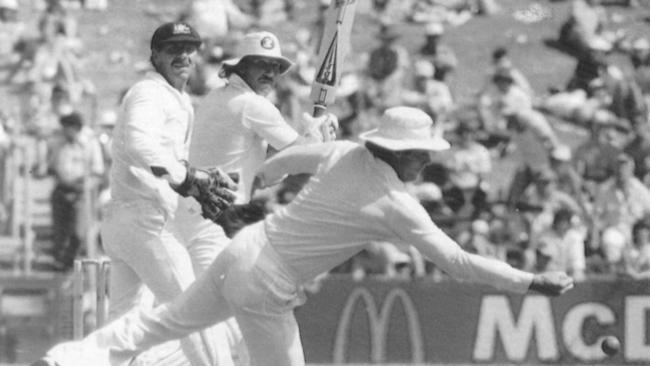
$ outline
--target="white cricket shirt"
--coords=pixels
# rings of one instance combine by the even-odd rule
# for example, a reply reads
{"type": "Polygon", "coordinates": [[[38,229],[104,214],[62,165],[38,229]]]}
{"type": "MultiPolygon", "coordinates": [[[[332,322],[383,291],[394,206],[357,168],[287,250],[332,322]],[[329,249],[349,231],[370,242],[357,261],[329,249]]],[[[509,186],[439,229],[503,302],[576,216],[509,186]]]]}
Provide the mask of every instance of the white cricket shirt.
{"type": "Polygon", "coordinates": [[[237,203],[249,202],[250,190],[257,168],[266,160],[268,144],[279,151],[297,140],[298,134],[285,120],[277,108],[266,98],[257,94],[238,76],[233,74],[226,86],[214,90],[206,96],[197,109],[196,121],[190,147],[189,160],[192,165],[203,168],[218,166],[227,173],[236,172],[240,174],[237,203]]]}
{"type": "Polygon", "coordinates": [[[434,224],[425,210],[414,197],[409,194],[405,185],[389,165],[373,156],[365,147],[352,142],[338,141],[327,143],[290,147],[268,160],[260,171],[265,181],[271,182],[281,178],[281,174],[316,173],[293,201],[265,219],[265,227],[270,243],[287,265],[293,270],[300,281],[307,281],[319,274],[327,271],[351,257],[373,241],[386,241],[413,245],[424,255],[454,278],[490,284],[499,288],[522,293],[527,290],[534,275],[513,268],[506,263],[467,253],[456,243],[434,224]]]}
{"type": "Polygon", "coordinates": [[[157,201],[169,213],[176,209],[179,196],[170,187],[166,179],[155,177],[151,172],[150,166],[160,166],[168,170],[171,182],[180,183],[185,178],[186,169],[180,161],[188,158],[189,143],[194,115],[190,97],[187,93],[182,93],[175,89],[157,72],[149,72],[143,79],[132,86],[126,94],[122,102],[121,115],[113,132],[112,153],[113,160],[110,174],[112,199],[119,201],[129,201],[141,199],[157,201]]]}

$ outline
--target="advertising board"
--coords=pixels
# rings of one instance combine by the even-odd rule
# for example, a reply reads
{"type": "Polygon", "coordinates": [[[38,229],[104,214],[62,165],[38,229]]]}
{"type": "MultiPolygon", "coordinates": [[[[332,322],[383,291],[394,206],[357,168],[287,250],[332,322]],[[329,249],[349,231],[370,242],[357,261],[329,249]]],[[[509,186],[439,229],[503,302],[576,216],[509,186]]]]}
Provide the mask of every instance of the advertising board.
{"type": "Polygon", "coordinates": [[[523,364],[548,363],[574,365],[613,364],[650,364],[650,338],[649,323],[650,303],[649,282],[621,281],[591,281],[578,284],[575,289],[560,298],[550,298],[536,294],[518,295],[496,291],[488,287],[452,281],[435,282],[429,281],[390,282],[367,280],[360,283],[346,278],[333,278],[326,281],[318,293],[310,295],[308,303],[296,311],[308,363],[440,363],[523,364]],[[611,357],[606,356],[599,346],[604,336],[616,336],[622,345],[621,352],[611,357]]]}

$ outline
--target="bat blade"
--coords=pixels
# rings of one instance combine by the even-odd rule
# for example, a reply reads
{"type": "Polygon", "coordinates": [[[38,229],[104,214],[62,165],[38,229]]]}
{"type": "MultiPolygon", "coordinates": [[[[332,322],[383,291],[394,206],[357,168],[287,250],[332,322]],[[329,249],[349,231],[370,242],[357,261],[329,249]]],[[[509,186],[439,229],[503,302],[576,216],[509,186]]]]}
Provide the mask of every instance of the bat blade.
{"type": "Polygon", "coordinates": [[[323,112],[326,106],[334,102],[337,88],[341,74],[341,67],[350,50],[350,38],[357,0],[333,0],[326,12],[325,27],[320,45],[316,67],[316,73],[310,95],[315,107],[314,116],[323,112]]]}

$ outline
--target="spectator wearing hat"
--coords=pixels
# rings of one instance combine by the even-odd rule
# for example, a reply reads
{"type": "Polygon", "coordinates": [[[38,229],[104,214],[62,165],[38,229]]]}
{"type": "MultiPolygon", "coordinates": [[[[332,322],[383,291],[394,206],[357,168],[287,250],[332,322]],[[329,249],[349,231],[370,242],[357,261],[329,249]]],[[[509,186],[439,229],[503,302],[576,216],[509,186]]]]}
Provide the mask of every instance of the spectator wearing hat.
{"type": "Polygon", "coordinates": [[[514,292],[538,291],[547,295],[560,295],[573,287],[573,280],[562,272],[533,274],[517,270],[503,262],[467,253],[432,222],[424,209],[405,187],[405,183],[416,180],[422,167],[430,161],[432,153],[449,148],[449,143],[440,136],[432,134],[432,119],[422,111],[406,107],[396,107],[385,110],[377,128],[360,135],[363,144],[347,141],[337,141],[293,147],[280,152],[265,162],[258,172],[256,181],[261,189],[282,180],[286,174],[315,174],[300,195],[289,204],[260,222],[243,228],[203,276],[182,296],[152,312],[130,313],[95,332],[82,341],[62,345],[51,350],[47,354],[58,362],[67,351],[82,356],[109,352],[115,361],[127,361],[142,350],[170,337],[183,335],[211,325],[234,314],[240,325],[254,365],[297,366],[306,364],[293,309],[305,302],[302,285],[342,263],[374,242],[383,241],[411,244],[453,278],[479,282],[514,292]],[[142,331],[127,338],[118,336],[127,328],[136,328],[142,331]]]}
{"type": "Polygon", "coordinates": [[[444,26],[439,22],[431,22],[425,26],[425,42],[419,50],[419,55],[423,58],[431,62],[435,69],[434,78],[437,80],[444,81],[447,75],[457,67],[458,61],[454,51],[450,46],[442,42],[442,38],[444,34],[444,26]]]}
{"type": "Polygon", "coordinates": [[[489,189],[488,184],[488,178],[492,170],[491,154],[486,147],[476,141],[476,133],[478,126],[472,124],[468,121],[465,122],[460,123],[456,129],[457,140],[452,149],[448,153],[448,158],[444,160],[446,165],[449,170],[449,175],[451,183],[462,191],[465,204],[463,214],[469,213],[470,217],[475,217],[479,212],[486,209],[485,197],[489,189]]]}
{"type": "Polygon", "coordinates": [[[510,68],[497,68],[492,78],[493,88],[488,88],[489,93],[485,93],[479,94],[478,107],[479,117],[484,129],[489,133],[494,134],[507,134],[507,116],[513,115],[520,110],[528,110],[532,109],[533,103],[531,97],[527,94],[514,83],[514,77],[510,68]]]}
{"type": "Polygon", "coordinates": [[[519,69],[515,67],[509,55],[508,49],[504,47],[497,47],[492,52],[491,62],[493,67],[492,71],[488,73],[488,78],[478,95],[489,93],[489,88],[493,87],[493,77],[498,70],[506,69],[510,71],[510,75],[512,76],[514,84],[527,94],[532,97],[534,92],[530,83],[526,77],[519,69]]]}
{"type": "MultiPolygon", "coordinates": [[[[120,117],[116,122],[112,136],[112,162],[109,175],[111,198],[105,208],[101,228],[102,245],[111,262],[111,278],[110,285],[111,299],[110,316],[114,317],[148,305],[143,294],[148,288],[158,302],[169,301],[186,289],[212,260],[213,243],[191,243],[180,235],[177,218],[182,201],[194,199],[187,187],[187,182],[206,181],[208,174],[187,164],[190,138],[194,124],[194,111],[191,99],[186,90],[188,80],[193,71],[198,48],[202,43],[200,35],[188,24],[180,21],[161,24],[153,33],[150,43],[150,61],[153,68],[127,90],[122,99],[120,117]]],[[[193,366],[209,366],[219,361],[228,366],[232,361],[225,335],[218,334],[215,328],[188,336],[180,341],[180,348],[193,366]]],[[[223,174],[223,179],[231,189],[236,186],[223,174]]],[[[232,200],[225,188],[224,200],[232,200]]]]}
{"type": "Polygon", "coordinates": [[[430,62],[421,59],[414,62],[413,66],[414,80],[412,89],[405,89],[402,94],[402,104],[422,109],[430,115],[437,122],[445,124],[449,115],[455,108],[453,97],[448,85],[445,82],[434,79],[435,68],[430,62]]]}
{"type": "Polygon", "coordinates": [[[410,62],[408,54],[405,48],[394,43],[400,36],[393,26],[385,25],[381,25],[377,36],[381,44],[370,52],[365,72],[366,78],[366,93],[369,105],[371,107],[377,108],[380,112],[389,107],[401,104],[401,93],[403,89],[403,82],[405,71],[408,67],[410,62]]]}
{"type": "Polygon", "coordinates": [[[84,203],[86,199],[92,201],[97,197],[88,197],[97,187],[104,173],[104,168],[102,152],[98,141],[83,123],[82,117],[78,113],[74,112],[59,118],[61,130],[50,139],[48,149],[49,156],[48,171],[54,178],[55,184],[51,197],[53,238],[52,254],[55,260],[54,267],[60,270],[70,270],[82,245],[85,241],[88,226],[94,213],[84,211],[84,203]]]}

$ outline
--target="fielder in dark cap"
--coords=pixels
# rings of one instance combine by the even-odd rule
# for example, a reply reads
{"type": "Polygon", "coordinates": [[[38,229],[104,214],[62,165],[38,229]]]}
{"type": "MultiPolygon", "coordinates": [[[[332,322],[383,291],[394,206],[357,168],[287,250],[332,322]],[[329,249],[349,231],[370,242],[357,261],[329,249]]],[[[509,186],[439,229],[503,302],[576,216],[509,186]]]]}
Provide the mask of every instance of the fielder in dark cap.
{"type": "Polygon", "coordinates": [[[159,50],[163,45],[171,43],[186,43],[196,45],[198,48],[202,42],[201,38],[197,32],[188,24],[180,22],[170,22],[162,25],[157,28],[154,33],[151,40],[151,49],[159,50]]]}
{"type": "Polygon", "coordinates": [[[197,55],[197,51],[202,43],[201,37],[189,24],[181,22],[170,22],[159,26],[155,31],[150,41],[151,53],[150,60],[155,70],[174,88],[184,93],[189,78],[193,71],[197,55]]]}

